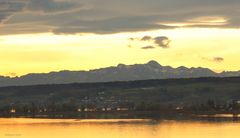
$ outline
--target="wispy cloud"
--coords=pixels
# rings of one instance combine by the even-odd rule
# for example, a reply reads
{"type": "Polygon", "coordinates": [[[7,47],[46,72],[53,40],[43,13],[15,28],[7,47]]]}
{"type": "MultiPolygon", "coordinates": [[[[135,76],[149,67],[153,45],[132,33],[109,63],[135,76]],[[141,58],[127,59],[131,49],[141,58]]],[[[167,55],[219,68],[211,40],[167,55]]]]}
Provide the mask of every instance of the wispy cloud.
{"type": "Polygon", "coordinates": [[[151,49],[155,49],[155,47],[153,46],[145,46],[143,47],[140,48],[146,50],[151,49]]]}
{"type": "Polygon", "coordinates": [[[218,62],[223,62],[224,60],[224,58],[222,57],[215,57],[214,56],[213,61],[218,62]]]}
{"type": "Polygon", "coordinates": [[[224,62],[225,59],[222,57],[214,57],[212,58],[202,57],[202,59],[207,61],[212,62],[219,63],[224,62]]]}

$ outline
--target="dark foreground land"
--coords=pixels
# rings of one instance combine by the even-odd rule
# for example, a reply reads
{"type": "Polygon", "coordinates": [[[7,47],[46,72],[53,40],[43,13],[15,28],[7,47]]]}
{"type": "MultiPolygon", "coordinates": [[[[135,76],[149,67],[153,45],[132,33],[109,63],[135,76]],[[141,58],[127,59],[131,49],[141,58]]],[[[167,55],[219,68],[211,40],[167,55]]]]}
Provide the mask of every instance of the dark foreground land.
{"type": "Polygon", "coordinates": [[[240,77],[234,77],[230,78],[206,78],[184,79],[151,80],[123,82],[92,83],[70,84],[57,84],[47,85],[0,87],[0,117],[26,117],[49,118],[167,118],[171,119],[176,118],[190,118],[203,115],[207,115],[209,116],[219,114],[232,114],[235,119],[240,112],[240,77]]]}

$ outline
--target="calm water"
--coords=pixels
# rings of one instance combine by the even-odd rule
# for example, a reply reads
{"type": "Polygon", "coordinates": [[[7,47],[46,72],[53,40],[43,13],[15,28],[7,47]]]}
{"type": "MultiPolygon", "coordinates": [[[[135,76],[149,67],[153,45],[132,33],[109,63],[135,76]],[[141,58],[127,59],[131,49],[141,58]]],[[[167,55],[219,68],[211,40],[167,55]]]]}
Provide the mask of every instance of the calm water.
{"type": "Polygon", "coordinates": [[[213,122],[203,122],[189,121],[185,122],[181,121],[162,121],[140,120],[77,120],[71,119],[67,120],[35,119],[0,119],[0,138],[65,138],[239,138],[240,134],[240,123],[234,122],[223,122],[219,123],[213,122]]]}

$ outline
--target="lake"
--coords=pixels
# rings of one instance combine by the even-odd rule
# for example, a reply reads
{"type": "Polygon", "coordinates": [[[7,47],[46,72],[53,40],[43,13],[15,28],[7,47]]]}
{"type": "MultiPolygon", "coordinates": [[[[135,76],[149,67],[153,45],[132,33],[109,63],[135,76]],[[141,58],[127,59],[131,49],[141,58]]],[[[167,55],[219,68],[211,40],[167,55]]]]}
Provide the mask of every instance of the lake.
{"type": "Polygon", "coordinates": [[[159,121],[143,119],[124,119],[94,120],[87,120],[65,119],[35,119],[13,118],[6,119],[2,118],[0,121],[0,138],[205,138],[239,138],[240,132],[240,122],[218,122],[196,121],[159,121]]]}

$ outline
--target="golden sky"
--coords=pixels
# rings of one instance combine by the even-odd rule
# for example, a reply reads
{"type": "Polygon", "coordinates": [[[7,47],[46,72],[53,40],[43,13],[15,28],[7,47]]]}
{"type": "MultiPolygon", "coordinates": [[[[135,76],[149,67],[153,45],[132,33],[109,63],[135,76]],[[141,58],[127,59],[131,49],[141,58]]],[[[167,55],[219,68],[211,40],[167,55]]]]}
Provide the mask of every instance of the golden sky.
{"type": "Polygon", "coordinates": [[[240,70],[240,65],[238,62],[240,58],[240,30],[238,27],[240,23],[238,6],[240,2],[232,0],[227,2],[214,0],[200,2],[193,0],[187,0],[182,3],[180,3],[176,0],[171,0],[176,4],[172,4],[164,0],[159,0],[159,2],[152,0],[148,1],[140,0],[139,4],[134,4],[134,0],[117,2],[113,0],[103,0],[109,3],[107,7],[95,0],[70,1],[60,0],[26,0],[28,1],[15,0],[11,1],[3,0],[0,4],[0,44],[0,75],[14,76],[16,75],[20,76],[29,73],[38,73],[65,70],[87,70],[111,66],[115,66],[120,63],[127,64],[145,63],[151,60],[156,60],[162,65],[168,65],[174,67],[184,66],[189,67],[206,67],[218,72],[226,70],[231,71],[240,70]],[[185,5],[184,2],[191,2],[185,5]],[[123,9],[118,8],[119,4],[123,9]]]}
{"type": "Polygon", "coordinates": [[[18,75],[35,72],[46,72],[64,70],[86,70],[110,66],[114,66],[120,63],[128,64],[145,63],[151,60],[155,60],[164,65],[169,65],[175,67],[181,66],[194,67],[207,67],[216,71],[231,70],[240,70],[240,64],[237,64],[240,57],[239,53],[240,51],[240,39],[237,38],[240,36],[240,30],[234,29],[195,29],[189,28],[187,29],[161,30],[144,32],[130,33],[125,33],[106,35],[55,35],[50,33],[36,34],[14,35],[2,36],[0,42],[0,65],[1,67],[0,74],[5,75],[9,75],[9,73],[15,73],[18,75]],[[141,47],[152,44],[152,42],[143,42],[139,40],[133,41],[129,40],[129,38],[141,38],[145,36],[150,36],[154,37],[160,34],[168,36],[171,41],[169,48],[165,48],[157,47],[153,49],[142,49],[141,47]],[[214,61],[215,57],[221,57],[224,61],[214,61]]]}

